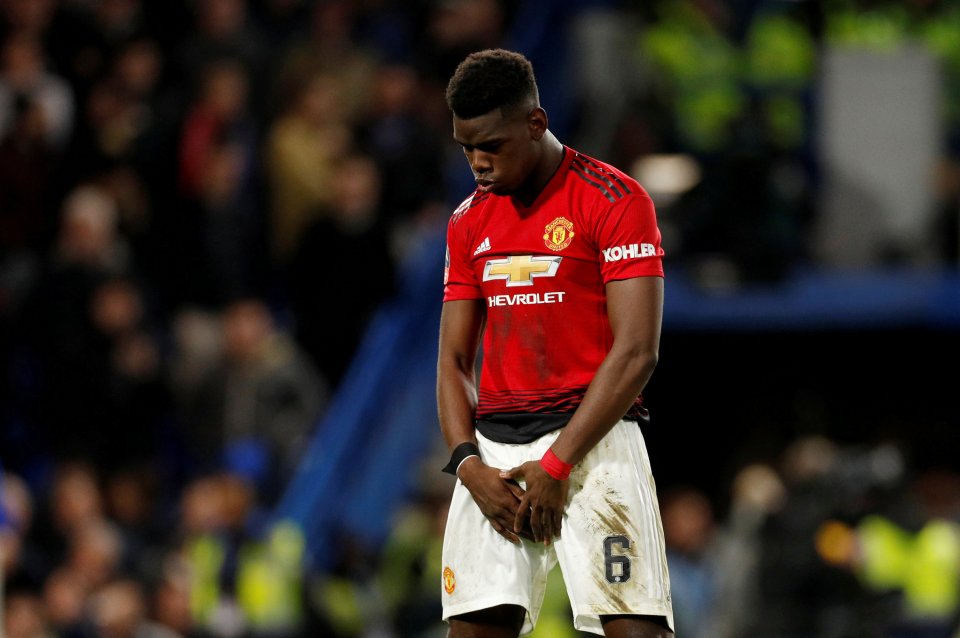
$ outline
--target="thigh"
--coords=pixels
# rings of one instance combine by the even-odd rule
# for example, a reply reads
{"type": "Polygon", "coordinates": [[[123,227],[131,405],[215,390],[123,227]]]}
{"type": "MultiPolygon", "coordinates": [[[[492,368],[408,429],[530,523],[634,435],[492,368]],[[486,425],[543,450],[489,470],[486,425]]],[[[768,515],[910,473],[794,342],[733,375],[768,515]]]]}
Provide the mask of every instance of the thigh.
{"type": "Polygon", "coordinates": [[[620,615],[622,616],[603,616],[601,619],[603,631],[606,638],[671,638],[675,635],[668,625],[664,617],[656,616],[620,615]]]}
{"type": "Polygon", "coordinates": [[[464,614],[449,619],[450,629],[449,638],[516,638],[519,634],[524,623],[526,611],[522,606],[504,605],[464,614]]]}
{"type": "Polygon", "coordinates": [[[562,529],[562,539],[556,543],[556,551],[562,567],[577,628],[602,634],[601,616],[626,615],[663,616],[672,627],[672,609],[663,535],[655,486],[639,426],[632,422],[622,421],[616,425],[570,474],[571,493],[562,529]]]}

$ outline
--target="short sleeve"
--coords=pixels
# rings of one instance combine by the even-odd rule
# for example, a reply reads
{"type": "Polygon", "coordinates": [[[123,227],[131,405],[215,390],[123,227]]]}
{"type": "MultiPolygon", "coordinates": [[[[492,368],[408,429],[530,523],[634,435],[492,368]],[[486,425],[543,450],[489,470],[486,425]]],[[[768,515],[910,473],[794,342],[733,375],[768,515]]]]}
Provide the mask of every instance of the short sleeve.
{"type": "Polygon", "coordinates": [[[464,226],[455,215],[448,224],[444,276],[444,301],[482,298],[481,290],[472,269],[469,253],[465,248],[466,240],[462,237],[464,226]]]}
{"type": "Polygon", "coordinates": [[[613,203],[599,221],[597,228],[597,244],[600,251],[599,257],[604,282],[646,276],[664,276],[662,259],[664,254],[661,244],[661,235],[657,225],[654,204],[648,195],[642,192],[629,194],[613,203]]]}

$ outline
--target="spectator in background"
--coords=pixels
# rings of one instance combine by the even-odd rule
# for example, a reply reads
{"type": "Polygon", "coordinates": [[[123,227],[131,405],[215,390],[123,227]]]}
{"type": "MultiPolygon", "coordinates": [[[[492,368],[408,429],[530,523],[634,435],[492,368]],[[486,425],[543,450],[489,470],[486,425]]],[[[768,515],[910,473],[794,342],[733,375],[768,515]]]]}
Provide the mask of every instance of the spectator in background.
{"type": "Polygon", "coordinates": [[[190,4],[193,11],[193,23],[178,48],[178,63],[180,76],[196,82],[202,81],[197,72],[205,73],[212,63],[225,59],[235,60],[242,66],[253,88],[252,94],[254,98],[253,108],[256,113],[261,113],[257,100],[261,98],[265,86],[264,67],[267,52],[264,48],[264,40],[257,25],[248,18],[248,3],[244,0],[199,0],[190,4]]]}
{"type": "Polygon", "coordinates": [[[200,194],[204,175],[211,155],[219,144],[230,142],[238,143],[247,153],[245,169],[252,169],[252,158],[256,142],[254,121],[248,109],[250,89],[248,73],[238,59],[223,58],[207,62],[202,68],[196,95],[188,108],[180,138],[178,183],[181,194],[188,198],[200,194]]]}
{"type": "Polygon", "coordinates": [[[269,179],[271,253],[275,266],[282,268],[287,266],[305,228],[334,201],[335,164],[352,145],[352,133],[345,120],[335,77],[324,74],[306,76],[281,115],[271,126],[266,143],[266,163],[264,167],[269,179]]]}
{"type": "Polygon", "coordinates": [[[133,258],[124,239],[118,232],[118,212],[116,203],[102,188],[92,185],[81,185],[72,191],[65,200],[62,206],[56,245],[50,259],[51,267],[63,269],[75,268],[85,270],[102,276],[122,274],[134,270],[133,258]]]}
{"type": "Polygon", "coordinates": [[[763,556],[763,535],[770,519],[778,515],[785,505],[787,493],[782,480],[774,468],[764,463],[752,463],[740,469],[734,477],[730,489],[730,503],[726,517],[716,531],[712,559],[716,580],[714,602],[710,621],[706,624],[716,638],[735,637],[754,630],[758,624],[758,615],[753,611],[761,607],[760,572],[763,556]]]}
{"type": "Polygon", "coordinates": [[[64,564],[66,568],[72,570],[82,581],[88,592],[94,592],[120,574],[126,557],[127,549],[116,525],[102,516],[81,523],[71,528],[68,539],[68,546],[64,564]]]}
{"type": "Polygon", "coordinates": [[[96,425],[97,445],[91,453],[101,472],[111,472],[136,467],[146,470],[154,468],[155,461],[159,459],[160,442],[165,436],[166,421],[172,414],[171,398],[162,373],[158,341],[148,316],[144,295],[131,278],[110,278],[97,286],[90,301],[91,320],[98,337],[103,340],[107,359],[103,386],[98,393],[103,406],[96,425]]]}
{"type": "Polygon", "coordinates": [[[223,334],[218,315],[212,311],[202,310],[194,308],[187,308],[178,312],[171,321],[171,339],[172,345],[168,372],[170,376],[170,383],[178,408],[186,412],[196,389],[218,364],[223,348],[223,334]]]}
{"type": "Polygon", "coordinates": [[[178,287],[185,300],[214,308],[221,308],[232,299],[254,293],[258,287],[261,249],[262,222],[257,204],[251,197],[245,181],[249,150],[236,143],[227,140],[208,149],[198,193],[185,201],[178,215],[188,219],[193,232],[183,238],[190,243],[167,247],[172,250],[179,250],[183,262],[174,269],[188,279],[172,279],[171,284],[178,287]]]}
{"type": "MultiPolygon", "coordinates": [[[[40,254],[47,250],[55,226],[53,201],[51,195],[52,178],[57,166],[57,157],[47,142],[47,119],[42,107],[27,96],[20,95],[15,99],[11,114],[12,122],[9,131],[0,140],[0,253],[4,262],[0,266],[4,270],[23,264],[29,269],[28,277],[36,277],[40,254]]],[[[24,290],[11,290],[11,297],[20,297],[24,290]]]]}
{"type": "Polygon", "coordinates": [[[154,282],[160,281],[158,258],[156,211],[160,209],[148,183],[140,171],[131,164],[123,162],[117,164],[96,175],[95,182],[117,203],[119,231],[126,239],[133,254],[137,256],[138,264],[145,285],[149,282],[152,310],[160,316],[162,308],[155,296],[154,282]]]}
{"type": "Polygon", "coordinates": [[[18,437],[25,445],[20,456],[24,463],[37,438],[33,428],[7,426],[8,420],[16,419],[29,401],[29,393],[21,384],[23,377],[14,362],[25,349],[20,323],[31,295],[43,269],[43,256],[47,253],[56,225],[56,204],[52,186],[58,165],[58,157],[47,140],[47,121],[43,108],[28,97],[20,95],[14,99],[11,129],[4,135],[0,135],[0,367],[9,383],[0,382],[0,410],[6,423],[0,425],[0,448],[7,447],[18,437]]]}
{"type": "Polygon", "coordinates": [[[444,147],[437,131],[425,119],[426,101],[423,94],[424,84],[412,66],[401,64],[383,64],[376,73],[368,115],[357,129],[358,146],[377,162],[382,181],[381,191],[384,213],[393,232],[400,236],[413,231],[407,227],[413,218],[431,203],[442,202],[444,197],[442,160],[444,147]]]}
{"type": "Polygon", "coordinates": [[[42,602],[38,595],[27,592],[14,592],[2,601],[3,609],[3,624],[0,628],[6,638],[53,638],[50,628],[47,622],[42,602]]]}
{"type": "Polygon", "coordinates": [[[25,589],[35,590],[41,585],[49,567],[48,563],[49,559],[34,539],[34,499],[25,481],[19,476],[10,472],[4,473],[0,467],[0,589],[8,590],[25,589]]]}
{"type": "Polygon", "coordinates": [[[710,561],[710,548],[715,529],[715,524],[712,506],[704,494],[694,488],[676,487],[661,499],[661,508],[666,549],[671,578],[671,589],[678,632],[691,638],[714,638],[716,635],[710,621],[715,602],[717,576],[710,561]]]}
{"type": "MultiPolygon", "coordinates": [[[[96,293],[106,280],[119,277],[134,281],[134,264],[128,245],[119,234],[116,202],[99,187],[87,185],[74,189],[63,204],[56,244],[33,290],[19,328],[35,354],[43,381],[33,406],[48,451],[58,458],[97,454],[107,449],[104,445],[109,443],[100,430],[106,419],[107,402],[105,397],[111,366],[112,337],[96,323],[104,317],[95,305],[96,293]]],[[[125,319],[133,324],[139,320],[138,316],[125,319]]]]}
{"type": "Polygon", "coordinates": [[[278,93],[281,106],[296,94],[298,86],[306,79],[319,75],[331,78],[336,87],[339,116],[352,126],[365,116],[369,103],[372,85],[379,63],[376,54],[364,43],[358,43],[354,37],[357,15],[360,10],[357,3],[347,0],[327,0],[313,3],[308,9],[306,28],[279,54],[278,79],[275,89],[278,93]]]}
{"type": "Polygon", "coordinates": [[[148,600],[142,585],[136,581],[122,578],[107,583],[92,596],[90,602],[90,613],[92,624],[99,637],[104,638],[178,638],[178,634],[169,628],[154,622],[148,618],[148,600]]]}
{"type": "Polygon", "coordinates": [[[234,297],[253,293],[259,261],[262,218],[258,207],[259,177],[256,171],[257,139],[256,126],[247,105],[249,88],[246,71],[238,61],[226,59],[211,63],[205,70],[196,98],[189,107],[180,136],[178,175],[180,200],[170,200],[158,221],[163,288],[174,308],[188,302],[218,309],[234,297]]]}
{"type": "Polygon", "coordinates": [[[151,602],[152,616],[161,624],[172,629],[185,638],[202,635],[195,627],[191,611],[191,588],[190,583],[191,573],[188,562],[174,548],[166,555],[158,569],[158,573],[152,591],[151,602]]]}
{"type": "Polygon", "coordinates": [[[294,312],[297,339],[311,356],[315,364],[334,387],[340,384],[374,310],[394,292],[394,264],[391,257],[387,224],[381,206],[381,175],[373,158],[363,155],[351,155],[338,162],[333,178],[333,199],[320,218],[307,227],[301,238],[289,270],[290,301],[294,312]]]}
{"type": "Polygon", "coordinates": [[[44,605],[51,628],[59,638],[83,638],[86,633],[86,618],[85,614],[88,595],[88,589],[82,578],[73,569],[66,567],[59,567],[50,574],[44,582],[42,593],[44,605]]]}
{"type": "Polygon", "coordinates": [[[47,70],[44,50],[38,37],[24,32],[8,34],[0,53],[0,135],[5,136],[11,129],[15,120],[17,96],[24,96],[40,107],[43,112],[46,124],[45,134],[47,143],[54,149],[62,149],[70,139],[74,124],[74,94],[72,88],[62,77],[47,70]]]}
{"type": "Polygon", "coordinates": [[[66,558],[71,537],[86,524],[102,520],[104,513],[103,498],[98,485],[99,476],[88,463],[76,461],[58,464],[53,468],[49,486],[42,493],[42,509],[36,525],[36,539],[48,560],[47,569],[62,565],[66,558]]]}
{"type": "Polygon", "coordinates": [[[303,538],[295,528],[282,523],[265,527],[259,515],[255,489],[248,481],[233,473],[216,473],[199,478],[186,487],[182,502],[182,540],[180,552],[188,568],[190,604],[193,622],[206,636],[270,636],[276,638],[299,635],[304,619],[302,589],[304,549],[303,538]]]}
{"type": "Polygon", "coordinates": [[[171,472],[154,466],[124,467],[105,476],[103,491],[106,515],[115,525],[127,550],[123,567],[124,573],[136,576],[146,582],[152,582],[165,547],[168,542],[166,521],[160,517],[160,507],[168,504],[160,500],[162,482],[167,481],[173,484],[180,484],[171,480],[171,472]]]}
{"type": "Polygon", "coordinates": [[[293,469],[326,402],[326,382],[290,336],[277,326],[269,309],[261,300],[247,298],[231,302],[222,313],[223,347],[220,360],[191,391],[187,412],[182,418],[187,427],[196,463],[201,467],[224,463],[253,482],[259,490],[258,495],[268,503],[293,469]]]}
{"type": "Polygon", "coordinates": [[[0,14],[5,36],[9,33],[18,32],[37,37],[43,36],[49,28],[60,3],[56,0],[8,0],[0,4],[0,14]]]}

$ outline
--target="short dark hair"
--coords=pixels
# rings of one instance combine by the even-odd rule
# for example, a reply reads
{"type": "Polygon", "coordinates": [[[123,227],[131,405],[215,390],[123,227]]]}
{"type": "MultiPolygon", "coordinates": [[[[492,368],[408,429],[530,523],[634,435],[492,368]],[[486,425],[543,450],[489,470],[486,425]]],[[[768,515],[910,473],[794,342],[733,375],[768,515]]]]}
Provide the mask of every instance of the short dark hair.
{"type": "Polygon", "coordinates": [[[528,59],[521,54],[503,49],[487,49],[470,54],[459,64],[448,84],[446,91],[447,103],[453,114],[462,119],[469,119],[483,115],[497,108],[508,109],[529,100],[538,101],[538,93],[532,65],[528,59]]]}

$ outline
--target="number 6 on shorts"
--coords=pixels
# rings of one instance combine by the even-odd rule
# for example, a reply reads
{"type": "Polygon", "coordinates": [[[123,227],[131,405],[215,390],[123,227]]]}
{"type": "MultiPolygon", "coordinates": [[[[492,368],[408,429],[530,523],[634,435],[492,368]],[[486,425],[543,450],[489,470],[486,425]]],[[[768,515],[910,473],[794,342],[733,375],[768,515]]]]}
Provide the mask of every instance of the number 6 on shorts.
{"type": "Polygon", "coordinates": [[[604,548],[604,554],[605,572],[606,580],[611,583],[618,583],[627,581],[630,577],[630,560],[628,556],[621,554],[614,554],[614,546],[619,546],[619,550],[629,549],[631,545],[630,541],[626,536],[620,535],[613,535],[605,538],[603,542],[604,548]]]}

